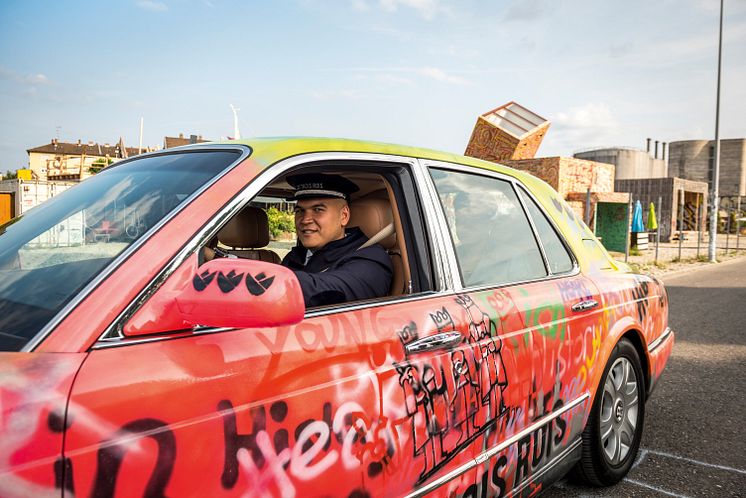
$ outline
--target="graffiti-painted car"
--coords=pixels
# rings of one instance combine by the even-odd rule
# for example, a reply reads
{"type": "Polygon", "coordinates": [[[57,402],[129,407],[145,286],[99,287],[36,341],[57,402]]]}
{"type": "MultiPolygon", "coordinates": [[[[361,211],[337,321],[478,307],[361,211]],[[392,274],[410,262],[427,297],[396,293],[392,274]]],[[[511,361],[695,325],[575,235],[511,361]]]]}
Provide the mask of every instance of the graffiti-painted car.
{"type": "Polygon", "coordinates": [[[674,342],[667,324],[668,298],[661,283],[613,261],[567,203],[542,181],[510,168],[455,155],[389,145],[322,139],[266,139],[185,147],[141,156],[116,164],[0,228],[0,496],[299,496],[533,496],[570,470],[595,485],[613,485],[629,470],[640,444],[646,400],[661,374],[674,342]],[[267,212],[289,208],[287,175],[310,171],[342,174],[361,187],[351,201],[351,222],[386,247],[395,270],[390,296],[306,310],[295,274],[276,263],[292,243],[270,241],[267,212]]]}

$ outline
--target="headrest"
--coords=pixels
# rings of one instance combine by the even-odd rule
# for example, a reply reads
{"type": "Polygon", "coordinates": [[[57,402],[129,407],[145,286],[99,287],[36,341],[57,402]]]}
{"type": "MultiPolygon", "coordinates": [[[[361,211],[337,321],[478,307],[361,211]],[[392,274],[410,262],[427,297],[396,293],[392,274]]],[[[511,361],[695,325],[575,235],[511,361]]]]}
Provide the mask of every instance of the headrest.
{"type": "Polygon", "coordinates": [[[221,244],[233,248],[260,248],[268,245],[270,238],[267,214],[261,209],[247,206],[227,223],[218,233],[218,239],[221,244]]]}
{"type": "MultiPolygon", "coordinates": [[[[362,198],[354,200],[350,203],[350,219],[348,226],[353,227],[357,226],[370,238],[379,232],[393,221],[392,211],[388,199],[374,198],[367,196],[362,198]]],[[[396,245],[396,235],[395,233],[379,242],[385,249],[393,249],[396,245]]]]}

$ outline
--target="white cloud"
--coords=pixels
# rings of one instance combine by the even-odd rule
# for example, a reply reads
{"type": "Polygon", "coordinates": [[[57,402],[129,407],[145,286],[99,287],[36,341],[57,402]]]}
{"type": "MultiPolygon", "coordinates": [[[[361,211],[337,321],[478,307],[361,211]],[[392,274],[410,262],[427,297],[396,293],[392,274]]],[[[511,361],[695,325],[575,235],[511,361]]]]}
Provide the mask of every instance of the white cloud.
{"type": "Polygon", "coordinates": [[[508,9],[503,18],[504,21],[533,21],[545,16],[551,4],[543,0],[518,0],[508,9]]]}
{"type": "MultiPolygon", "coordinates": [[[[380,67],[382,68],[369,67],[353,68],[352,70],[357,72],[380,73],[387,76],[390,79],[395,77],[394,74],[401,73],[416,75],[452,85],[469,85],[470,81],[462,77],[446,73],[443,69],[427,66],[422,67],[380,67]]],[[[411,79],[405,78],[406,80],[411,82],[411,79]]]]}
{"type": "Polygon", "coordinates": [[[576,150],[582,148],[594,146],[613,146],[621,134],[620,124],[614,115],[609,105],[602,102],[593,102],[580,106],[571,108],[562,112],[558,112],[549,118],[553,125],[553,141],[562,145],[565,150],[576,150]]]}
{"type": "Polygon", "coordinates": [[[325,100],[323,101],[332,100],[342,99],[353,100],[357,100],[361,98],[360,94],[356,90],[346,89],[340,89],[342,90],[322,91],[313,91],[309,93],[311,97],[316,100],[325,100]]]}
{"type": "Polygon", "coordinates": [[[137,6],[143,9],[155,12],[163,12],[168,10],[168,6],[161,2],[153,0],[137,0],[137,6]]]}
{"type": "Polygon", "coordinates": [[[389,83],[393,85],[403,85],[411,87],[416,85],[411,79],[394,75],[395,74],[383,74],[379,76],[379,79],[385,83],[389,83]]]}
{"type": "Polygon", "coordinates": [[[42,85],[42,86],[51,84],[51,82],[47,76],[41,73],[25,75],[19,74],[0,65],[0,79],[11,80],[26,86],[29,91],[35,92],[37,86],[42,85]]]}
{"type": "Polygon", "coordinates": [[[439,13],[447,13],[448,9],[441,4],[440,0],[379,0],[378,3],[383,10],[390,12],[394,12],[398,11],[399,7],[403,7],[410,8],[416,11],[423,17],[428,20],[432,19],[439,13]]]}
{"type": "Polygon", "coordinates": [[[364,0],[352,0],[351,3],[353,9],[362,12],[366,12],[370,10],[371,8],[369,4],[364,0]]]}
{"type": "Polygon", "coordinates": [[[417,73],[432,79],[443,82],[456,85],[465,85],[469,84],[469,81],[462,77],[447,74],[441,69],[433,67],[424,67],[416,70],[417,73]]]}

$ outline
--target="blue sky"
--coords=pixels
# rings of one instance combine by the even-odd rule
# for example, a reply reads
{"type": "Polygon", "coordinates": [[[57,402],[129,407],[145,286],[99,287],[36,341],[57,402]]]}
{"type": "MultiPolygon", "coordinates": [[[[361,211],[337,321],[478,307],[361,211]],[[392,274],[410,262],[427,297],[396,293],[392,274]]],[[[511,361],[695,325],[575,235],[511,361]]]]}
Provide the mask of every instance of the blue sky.
{"type": "MultiPolygon", "coordinates": [[[[462,1],[418,0],[322,0],[230,1],[216,0],[40,1],[1,0],[0,5],[0,172],[27,165],[26,149],[47,143],[58,134],[62,141],[116,142],[121,135],[127,145],[137,146],[140,118],[144,117],[144,145],[161,145],[164,135],[197,134],[214,139],[233,134],[230,103],[240,108],[239,121],[242,136],[308,135],[348,137],[407,144],[463,153],[477,116],[513,99],[553,122],[538,155],[569,155],[581,148],[614,145],[644,147],[646,137],[666,141],[714,137],[718,10],[718,0],[603,1],[585,0],[462,1]]],[[[746,137],[746,1],[725,0],[721,133],[722,138],[746,137]]]]}

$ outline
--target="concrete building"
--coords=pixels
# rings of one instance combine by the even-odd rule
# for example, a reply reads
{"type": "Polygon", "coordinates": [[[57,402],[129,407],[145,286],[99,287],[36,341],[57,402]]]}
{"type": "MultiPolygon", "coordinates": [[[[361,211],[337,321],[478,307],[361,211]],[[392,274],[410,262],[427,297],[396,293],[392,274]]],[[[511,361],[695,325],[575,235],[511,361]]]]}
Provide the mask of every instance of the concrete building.
{"type": "Polygon", "coordinates": [[[679,230],[692,232],[705,227],[706,223],[708,188],[707,183],[670,177],[665,178],[648,178],[615,180],[615,190],[623,192],[629,192],[633,200],[640,200],[643,207],[644,223],[647,223],[648,207],[652,201],[656,205],[656,216],[660,231],[660,241],[669,242],[674,234],[679,230]],[[680,213],[683,213],[683,219],[680,225],[680,213]],[[660,196],[661,206],[657,205],[660,196]]]}
{"type": "Polygon", "coordinates": [[[615,180],[620,180],[644,178],[660,178],[668,176],[667,166],[665,159],[665,143],[662,144],[661,153],[661,158],[658,158],[658,141],[655,142],[656,151],[653,155],[648,151],[627,147],[598,148],[575,153],[573,157],[592,161],[611,164],[615,165],[615,180]]]}
{"type": "MultiPolygon", "coordinates": [[[[714,169],[714,141],[702,140],[687,140],[687,141],[670,142],[669,167],[669,175],[689,180],[704,182],[711,186],[714,169]]],[[[720,141],[720,167],[719,196],[746,196],[746,138],[737,139],[724,139],[720,141]]]]}

